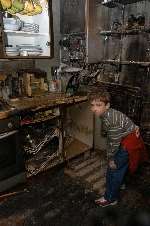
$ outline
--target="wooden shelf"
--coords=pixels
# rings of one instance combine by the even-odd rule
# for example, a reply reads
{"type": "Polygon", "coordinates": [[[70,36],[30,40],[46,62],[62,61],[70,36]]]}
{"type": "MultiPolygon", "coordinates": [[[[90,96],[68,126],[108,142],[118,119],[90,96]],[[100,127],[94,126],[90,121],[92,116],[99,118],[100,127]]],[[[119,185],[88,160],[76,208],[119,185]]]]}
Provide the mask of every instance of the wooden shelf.
{"type": "Polygon", "coordinates": [[[28,125],[33,125],[34,124],[43,122],[55,119],[60,117],[60,115],[52,115],[54,116],[50,116],[39,119],[31,120],[25,122],[21,122],[21,126],[28,125]]]}
{"type": "MultiPolygon", "coordinates": [[[[101,86],[99,87],[105,86],[103,87],[110,89],[111,91],[113,86],[113,91],[114,89],[116,93],[120,93],[122,90],[122,94],[120,95],[123,95],[124,91],[123,91],[124,89],[132,95],[134,95],[137,97],[135,98],[140,98],[141,100],[141,88],[139,87],[132,86],[128,85],[124,85],[117,83],[106,82],[102,81],[99,81],[95,83],[94,86],[98,87],[101,86]]],[[[89,85],[89,89],[92,88],[93,85],[92,84],[90,87],[89,85]]]]}
{"type": "Polygon", "coordinates": [[[63,153],[64,151],[66,160],[68,160],[77,156],[89,150],[90,150],[91,147],[84,143],[76,139],[74,139],[68,146],[64,148],[63,153]]]}

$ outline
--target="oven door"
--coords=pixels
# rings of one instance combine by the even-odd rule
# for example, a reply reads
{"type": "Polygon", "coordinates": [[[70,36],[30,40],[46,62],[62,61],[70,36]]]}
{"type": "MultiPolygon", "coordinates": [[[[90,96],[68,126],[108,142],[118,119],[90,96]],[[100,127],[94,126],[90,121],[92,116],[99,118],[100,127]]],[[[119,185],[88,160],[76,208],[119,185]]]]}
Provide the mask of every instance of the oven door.
{"type": "Polygon", "coordinates": [[[18,130],[14,130],[9,132],[1,134],[0,135],[0,181],[2,180],[10,177],[24,171],[24,166],[23,153],[20,146],[18,136],[18,130]]]}

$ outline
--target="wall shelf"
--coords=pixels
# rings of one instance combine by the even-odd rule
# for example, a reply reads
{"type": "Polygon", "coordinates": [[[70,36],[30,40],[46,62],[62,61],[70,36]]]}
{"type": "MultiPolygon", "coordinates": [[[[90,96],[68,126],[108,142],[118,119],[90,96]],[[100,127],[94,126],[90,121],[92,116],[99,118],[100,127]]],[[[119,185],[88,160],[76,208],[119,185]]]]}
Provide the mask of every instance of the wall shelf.
{"type": "Polygon", "coordinates": [[[148,67],[150,66],[150,61],[146,62],[141,62],[131,61],[127,61],[113,60],[103,60],[98,63],[110,64],[123,65],[136,65],[148,67]]]}
{"type": "Polygon", "coordinates": [[[115,31],[109,30],[105,31],[104,29],[104,31],[100,31],[99,34],[105,36],[118,36],[125,35],[123,36],[130,35],[137,35],[145,33],[150,33],[150,28],[142,28],[140,29],[133,29],[129,30],[115,31]]]}
{"type": "Polygon", "coordinates": [[[31,32],[17,31],[8,30],[4,30],[4,32],[10,35],[21,36],[49,36],[49,34],[47,33],[37,33],[31,32]]]}
{"type": "Polygon", "coordinates": [[[127,4],[133,4],[134,3],[144,1],[142,0],[114,0],[114,2],[126,5],[127,4]]]}
{"type": "Polygon", "coordinates": [[[101,3],[103,5],[109,8],[113,8],[116,7],[121,4],[122,5],[132,4],[138,2],[145,1],[143,0],[114,0],[100,1],[101,0],[97,1],[97,4],[101,3]]]}
{"type": "MultiPolygon", "coordinates": [[[[108,82],[104,81],[98,81],[93,85],[97,86],[101,86],[102,85],[110,87],[114,87],[115,90],[117,88],[121,90],[122,88],[122,90],[125,89],[129,91],[129,92],[133,94],[134,93],[136,93],[136,96],[141,97],[141,88],[139,87],[132,86],[128,85],[124,85],[117,83],[108,82]]],[[[92,84],[91,87],[93,86],[92,84]]]]}

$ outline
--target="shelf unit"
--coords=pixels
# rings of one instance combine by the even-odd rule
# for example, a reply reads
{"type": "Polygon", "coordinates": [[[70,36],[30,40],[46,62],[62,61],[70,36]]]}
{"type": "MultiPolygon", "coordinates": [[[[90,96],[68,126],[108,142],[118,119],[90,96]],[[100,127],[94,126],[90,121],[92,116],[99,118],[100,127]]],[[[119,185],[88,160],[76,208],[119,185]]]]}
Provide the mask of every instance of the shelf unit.
{"type": "Polygon", "coordinates": [[[137,27],[139,28],[125,29],[124,28],[123,29],[125,17],[124,19],[125,13],[125,5],[140,2],[144,1],[142,0],[107,0],[105,1],[100,1],[99,3],[101,2],[101,4],[109,8],[113,8],[108,4],[116,4],[114,7],[117,7],[117,4],[120,4],[123,6],[120,8],[122,11],[122,28],[120,28],[117,30],[102,30],[97,33],[102,36],[109,37],[120,38],[121,46],[120,50],[119,59],[118,60],[114,60],[108,59],[109,60],[104,60],[103,63],[113,64],[120,65],[138,65],[148,67],[150,66],[150,62],[148,61],[144,62],[146,61],[139,62],[130,60],[131,61],[126,60],[122,60],[122,45],[124,37],[128,36],[137,35],[150,34],[150,27],[142,26],[137,27]]]}
{"type": "MultiPolygon", "coordinates": [[[[121,47],[123,47],[123,42],[125,37],[129,36],[140,35],[149,35],[150,33],[150,27],[148,26],[143,26],[130,29],[126,29],[124,28],[126,4],[130,4],[134,3],[142,1],[134,0],[110,0],[101,2],[101,4],[109,8],[112,8],[117,7],[122,10],[122,27],[117,30],[103,30],[99,31],[99,35],[107,37],[119,38],[121,43],[121,47]],[[121,8],[120,4],[122,4],[121,8]]],[[[146,91],[141,89],[140,98],[140,102],[139,106],[137,105],[138,114],[138,123],[141,127],[142,136],[143,136],[145,142],[149,147],[150,143],[149,140],[150,132],[150,128],[149,123],[150,125],[149,108],[145,102],[145,98],[148,98],[148,95],[144,97],[144,92],[146,91]],[[144,111],[142,109],[143,107],[144,111]]],[[[100,63],[105,64],[118,65],[118,68],[120,65],[120,72],[122,69],[122,65],[133,66],[146,67],[147,74],[146,76],[150,75],[149,71],[150,63],[149,59],[145,61],[123,60],[122,57],[122,48],[120,48],[120,54],[117,60],[109,59],[104,60],[100,61],[100,63]]],[[[105,82],[105,86],[109,86],[110,84],[106,83],[105,82]]],[[[139,97],[135,95],[135,100],[139,97]]],[[[136,115],[137,112],[132,112],[136,115]]],[[[145,82],[146,80],[148,78],[145,78],[145,82]]],[[[115,84],[114,84],[110,85],[114,85],[115,88],[115,84]]],[[[148,102],[149,104],[149,99],[148,102]]],[[[131,106],[134,108],[132,105],[131,106]]]]}

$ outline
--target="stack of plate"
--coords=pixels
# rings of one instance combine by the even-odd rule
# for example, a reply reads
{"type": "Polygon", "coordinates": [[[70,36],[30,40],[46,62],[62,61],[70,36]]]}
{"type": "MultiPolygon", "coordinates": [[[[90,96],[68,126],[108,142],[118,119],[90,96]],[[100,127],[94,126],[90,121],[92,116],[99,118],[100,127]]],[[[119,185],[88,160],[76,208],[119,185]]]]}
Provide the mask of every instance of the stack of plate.
{"type": "Polygon", "coordinates": [[[29,32],[38,33],[39,31],[39,25],[37,24],[32,23],[28,23],[24,22],[22,27],[21,30],[25,32],[29,32]]]}
{"type": "Polygon", "coordinates": [[[16,47],[6,47],[6,55],[9,56],[18,56],[19,54],[19,49],[16,47]]]}
{"type": "Polygon", "coordinates": [[[16,46],[20,49],[19,50],[20,55],[24,55],[22,53],[26,52],[28,56],[37,56],[42,54],[43,52],[42,47],[41,49],[40,45],[25,44],[20,44],[22,45],[18,45],[16,46]]]}
{"type": "Polygon", "coordinates": [[[3,18],[4,24],[4,28],[5,30],[18,31],[21,27],[21,21],[17,19],[13,18],[3,18]]]}

